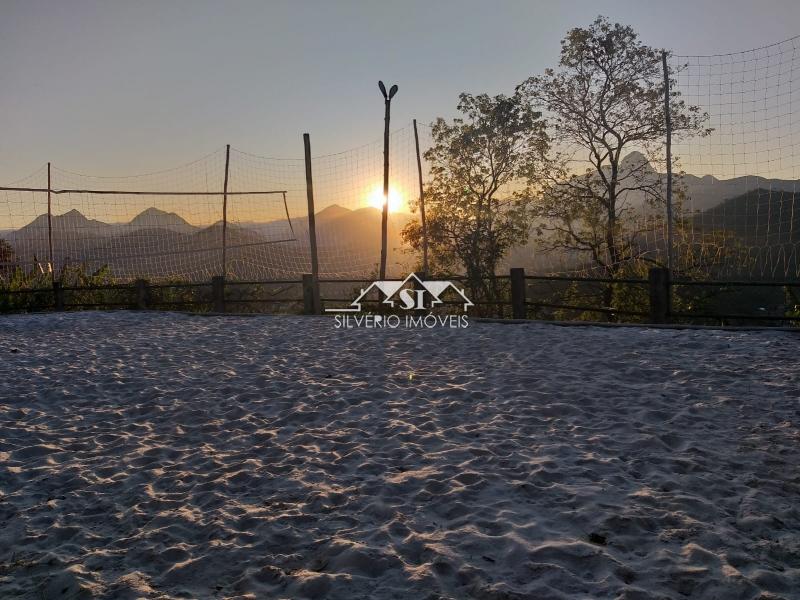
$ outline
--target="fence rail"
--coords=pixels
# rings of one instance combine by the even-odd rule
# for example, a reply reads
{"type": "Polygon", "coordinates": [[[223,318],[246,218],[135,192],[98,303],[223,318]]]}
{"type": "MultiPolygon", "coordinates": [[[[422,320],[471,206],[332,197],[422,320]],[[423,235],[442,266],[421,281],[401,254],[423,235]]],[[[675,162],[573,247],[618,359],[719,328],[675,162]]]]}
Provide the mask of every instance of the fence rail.
{"type": "MultiPolygon", "coordinates": [[[[521,269],[511,269],[510,275],[498,275],[495,280],[510,282],[509,293],[500,299],[472,302],[483,313],[495,310],[490,316],[510,316],[515,319],[543,318],[537,311],[545,309],[585,320],[588,315],[600,315],[611,321],[632,317],[644,323],[654,323],[710,321],[728,324],[732,322],[779,323],[800,326],[800,300],[792,307],[784,306],[782,314],[764,314],[766,310],[757,308],[751,313],[722,310],[689,310],[675,304],[675,289],[704,287],[719,290],[734,288],[780,288],[800,291],[800,281],[751,282],[747,281],[671,280],[667,269],[651,269],[648,279],[623,279],[528,275],[521,269]],[[596,284],[645,288],[648,298],[646,309],[593,305],[582,302],[560,302],[531,295],[529,286],[538,282],[559,283],[569,285],[596,284]]],[[[140,279],[127,284],[65,285],[55,281],[50,287],[10,290],[0,290],[0,309],[4,312],[63,310],[89,308],[115,308],[148,309],[181,307],[209,310],[220,313],[228,312],[236,305],[254,306],[263,305],[261,312],[272,312],[266,308],[282,304],[287,311],[311,314],[323,313],[325,304],[345,304],[353,301],[353,295],[321,294],[320,285],[337,285],[341,294],[344,286],[372,283],[367,279],[319,279],[316,285],[311,285],[312,275],[306,275],[301,279],[228,281],[220,275],[207,282],[170,282],[154,283],[140,279]],[[159,297],[166,290],[191,290],[190,296],[159,297]],[[258,287],[280,288],[272,293],[253,294],[258,287]],[[242,288],[249,294],[238,298],[234,292],[242,288]],[[99,299],[91,294],[105,292],[110,296],[99,299]],[[26,303],[18,300],[26,295],[30,296],[26,303]],[[79,296],[67,301],[67,294],[79,296]],[[49,300],[42,301],[42,295],[50,295],[49,300]],[[299,286],[303,294],[296,293],[299,286]]],[[[364,299],[363,303],[370,305],[380,304],[380,299],[364,299]]],[[[462,303],[444,300],[442,306],[458,305],[462,303]]],[[[463,276],[451,280],[464,281],[463,276]]]]}

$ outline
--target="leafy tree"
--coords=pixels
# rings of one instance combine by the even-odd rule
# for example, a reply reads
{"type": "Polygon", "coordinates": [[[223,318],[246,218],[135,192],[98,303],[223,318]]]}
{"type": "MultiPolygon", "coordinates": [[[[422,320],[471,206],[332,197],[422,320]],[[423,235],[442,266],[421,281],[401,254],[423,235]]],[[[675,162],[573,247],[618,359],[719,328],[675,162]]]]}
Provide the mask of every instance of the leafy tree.
{"type": "MultiPolygon", "coordinates": [[[[548,145],[541,114],[530,107],[520,94],[492,96],[461,93],[458,109],[463,116],[448,122],[439,117],[433,125],[433,145],[424,155],[431,165],[432,179],[425,192],[431,271],[440,274],[450,274],[463,270],[466,274],[466,284],[474,299],[493,299],[498,293],[493,277],[500,261],[511,247],[527,241],[531,225],[533,196],[531,191],[548,145]]],[[[422,228],[419,222],[413,221],[402,232],[404,240],[417,252],[422,246],[422,228]]]]}
{"type": "MultiPolygon", "coordinates": [[[[538,229],[544,249],[576,252],[611,279],[621,277],[625,267],[633,262],[656,261],[652,248],[642,243],[645,233],[664,227],[664,218],[634,219],[631,197],[650,207],[664,206],[663,182],[650,166],[662,153],[666,137],[662,52],[642,43],[632,28],[598,17],[589,27],[572,29],[562,41],[559,69],[548,69],[543,76],[529,78],[516,89],[535,107],[544,111],[559,148],[548,155],[547,184],[537,208],[540,220],[538,229]],[[632,150],[641,153],[636,160],[623,161],[632,150]],[[576,161],[587,165],[582,172],[574,166],[576,161]]],[[[670,113],[673,135],[703,135],[710,131],[702,128],[708,117],[695,106],[687,106],[677,91],[670,91],[670,113]]],[[[608,285],[603,292],[605,306],[613,306],[614,286],[608,285]]],[[[669,67],[670,79],[676,72],[669,67]]]]}

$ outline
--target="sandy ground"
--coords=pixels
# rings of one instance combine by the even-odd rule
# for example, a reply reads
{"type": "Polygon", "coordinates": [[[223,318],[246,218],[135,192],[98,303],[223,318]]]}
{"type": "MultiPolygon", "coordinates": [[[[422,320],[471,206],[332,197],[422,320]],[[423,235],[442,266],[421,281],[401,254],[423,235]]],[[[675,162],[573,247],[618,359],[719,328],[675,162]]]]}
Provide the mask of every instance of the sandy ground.
{"type": "Polygon", "coordinates": [[[577,328],[534,325],[474,324],[469,330],[335,330],[329,318],[210,318],[131,312],[0,317],[0,599],[148,598],[528,599],[800,599],[800,334],[577,328]]]}

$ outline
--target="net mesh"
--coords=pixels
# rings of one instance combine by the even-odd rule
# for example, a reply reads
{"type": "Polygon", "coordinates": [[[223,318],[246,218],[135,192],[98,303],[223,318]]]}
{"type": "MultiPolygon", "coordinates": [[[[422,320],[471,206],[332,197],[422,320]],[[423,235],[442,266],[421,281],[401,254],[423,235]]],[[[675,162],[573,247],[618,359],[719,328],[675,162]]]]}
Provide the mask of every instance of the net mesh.
{"type": "MultiPolygon", "coordinates": [[[[672,141],[674,232],[672,241],[676,273],[681,277],[759,280],[798,279],[800,272],[800,122],[795,115],[800,107],[800,90],[797,83],[800,60],[800,36],[776,44],[733,54],[706,56],[670,56],[671,90],[688,107],[697,107],[698,114],[709,116],[702,126],[711,130],[707,135],[674,134],[672,141]]],[[[632,147],[624,151],[619,175],[635,181],[635,187],[648,188],[648,193],[629,191],[617,197],[617,213],[636,249],[631,256],[616,262],[606,253],[601,258],[605,264],[635,263],[644,270],[655,264],[667,264],[669,241],[666,214],[666,158],[663,138],[646,147],[632,147]]],[[[589,252],[547,248],[547,244],[533,244],[512,250],[508,261],[511,266],[523,266],[537,274],[587,276],[604,274],[591,259],[589,252]]],[[[563,144],[554,131],[554,147],[568,157],[569,170],[574,173],[594,172],[587,149],[563,144]]],[[[628,187],[632,181],[621,181],[620,187],[628,187]]]]}
{"type": "MultiPolygon", "coordinates": [[[[60,272],[77,264],[90,273],[105,268],[114,279],[203,280],[225,273],[230,280],[292,279],[311,271],[311,260],[304,160],[263,157],[231,148],[228,171],[228,195],[223,228],[223,194],[226,152],[223,148],[196,161],[174,169],[134,176],[98,177],[50,167],[51,223],[47,220],[48,166],[6,187],[31,188],[40,191],[0,190],[0,235],[10,246],[0,258],[4,268],[60,272]]],[[[318,252],[321,278],[366,277],[377,271],[380,255],[381,210],[383,201],[383,140],[344,152],[312,158],[318,252]]],[[[402,247],[400,232],[411,217],[408,210],[418,195],[413,129],[409,125],[390,134],[390,179],[387,268],[390,274],[400,275],[414,259],[402,247]]]]}
{"type": "MultiPolygon", "coordinates": [[[[304,159],[267,157],[230,149],[225,253],[223,249],[223,188],[226,152],[222,149],[176,169],[125,177],[96,177],[51,167],[50,188],[72,192],[52,194],[52,259],[51,263],[46,191],[0,191],[0,264],[3,277],[12,269],[58,273],[70,265],[81,265],[90,271],[106,268],[116,278],[204,280],[225,273],[232,280],[295,279],[311,270],[304,159]]],[[[676,137],[673,141],[673,169],[675,173],[675,252],[696,277],[752,279],[795,279],[800,277],[800,120],[794,116],[800,97],[797,85],[800,38],[725,56],[671,56],[675,90],[686,103],[708,114],[709,136],[676,137]]],[[[356,148],[312,159],[320,276],[331,279],[369,278],[379,270],[383,168],[383,139],[356,148]]],[[[419,193],[413,128],[410,124],[393,131],[390,137],[390,179],[387,270],[390,275],[405,275],[419,260],[403,245],[400,232],[409,221],[419,193]]],[[[669,242],[663,204],[653,208],[632,195],[621,200],[646,259],[664,262],[669,242]]],[[[537,274],[590,274],[592,270],[580,253],[546,252],[533,242],[511,251],[501,269],[520,265],[537,274]]],[[[663,191],[666,163],[662,150],[646,153],[653,185],[663,191]]],[[[9,186],[42,190],[48,187],[47,166],[9,186]]],[[[422,153],[432,144],[431,128],[420,123],[419,134],[422,153]]],[[[423,158],[424,180],[429,181],[423,158]]]]}
{"type": "MultiPolygon", "coordinates": [[[[377,273],[380,259],[381,235],[381,209],[383,201],[383,141],[379,140],[345,152],[312,158],[316,232],[320,274],[324,278],[345,278],[364,277],[377,273]]],[[[305,165],[303,160],[269,158],[234,150],[231,157],[231,178],[234,188],[262,189],[275,187],[286,190],[286,200],[295,237],[295,241],[256,248],[240,256],[237,261],[255,275],[287,276],[310,271],[311,266],[306,193],[305,165]]],[[[390,170],[387,273],[398,275],[405,273],[415,259],[403,247],[400,232],[411,217],[408,210],[418,195],[417,170],[412,127],[408,126],[394,131],[390,136],[390,170]]],[[[232,202],[234,209],[229,215],[230,221],[244,227],[249,224],[259,229],[266,226],[264,219],[257,219],[250,212],[255,206],[242,196],[232,202]]],[[[290,235],[290,224],[284,219],[267,224],[276,229],[277,237],[290,235]]]]}
{"type": "Polygon", "coordinates": [[[800,63],[800,37],[750,51],[714,56],[674,56],[671,64],[676,70],[676,88],[688,104],[698,106],[709,115],[710,135],[676,140],[673,146],[680,194],[682,224],[686,241],[710,258],[705,269],[707,275],[754,279],[797,278],[800,274],[798,255],[800,244],[800,119],[794,116],[800,106],[800,90],[796,87],[800,63]]]}

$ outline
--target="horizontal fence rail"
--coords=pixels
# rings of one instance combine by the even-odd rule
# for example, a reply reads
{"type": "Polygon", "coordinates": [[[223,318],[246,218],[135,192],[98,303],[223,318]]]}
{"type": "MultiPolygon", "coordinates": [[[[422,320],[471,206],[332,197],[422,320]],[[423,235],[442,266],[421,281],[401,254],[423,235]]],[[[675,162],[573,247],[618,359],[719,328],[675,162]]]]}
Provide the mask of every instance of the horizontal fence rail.
{"type": "MultiPolygon", "coordinates": [[[[783,290],[800,298],[800,281],[778,281],[774,282],[671,280],[666,269],[651,269],[649,279],[526,275],[523,269],[512,269],[509,275],[498,275],[492,280],[508,288],[499,298],[471,300],[475,311],[484,316],[508,316],[518,319],[588,320],[593,315],[616,321],[629,318],[642,323],[696,322],[735,323],[764,323],[800,326],[800,299],[794,305],[782,305],[780,314],[751,302],[748,312],[737,306],[727,310],[710,310],[708,304],[696,308],[688,299],[676,297],[679,289],[713,289],[722,297],[734,288],[783,290]],[[641,299],[638,306],[607,306],[576,301],[596,296],[596,290],[577,292],[569,299],[557,301],[529,288],[541,284],[590,288],[594,286],[624,290],[638,289],[641,299]]],[[[110,283],[79,285],[54,282],[51,287],[0,290],[0,310],[5,312],[127,308],[133,309],[183,308],[223,313],[236,306],[249,306],[257,312],[293,312],[324,313],[324,305],[342,306],[352,303],[365,284],[372,284],[370,279],[318,279],[318,286],[306,285],[311,276],[307,275],[302,279],[289,279],[229,281],[219,275],[206,282],[151,282],[141,279],[128,283],[110,283]],[[336,292],[320,293],[320,286],[336,286],[336,292]]],[[[359,299],[361,304],[387,310],[379,297],[359,299]]],[[[461,305],[462,301],[440,300],[435,307],[451,307],[461,305]]],[[[450,277],[449,279],[467,287],[466,277],[450,277]]]]}

